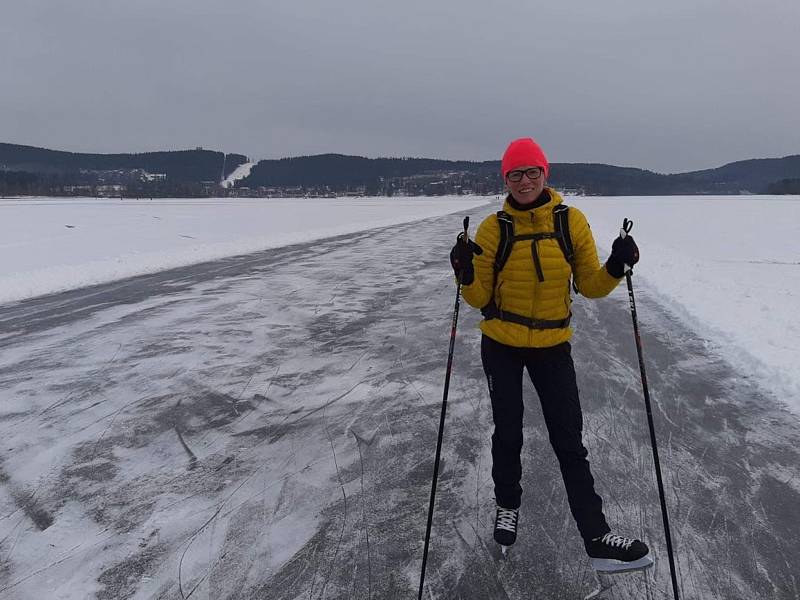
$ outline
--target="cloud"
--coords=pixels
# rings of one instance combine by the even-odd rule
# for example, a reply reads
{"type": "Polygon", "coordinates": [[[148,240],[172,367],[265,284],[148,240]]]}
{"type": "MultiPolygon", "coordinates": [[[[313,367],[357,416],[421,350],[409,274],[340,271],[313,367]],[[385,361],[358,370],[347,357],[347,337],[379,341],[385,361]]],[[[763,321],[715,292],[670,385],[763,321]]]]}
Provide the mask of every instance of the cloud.
{"type": "Polygon", "coordinates": [[[346,0],[333,2],[162,0],[77,0],[71,3],[32,0],[5,7],[0,32],[3,90],[0,106],[0,136],[6,141],[85,151],[118,151],[203,146],[267,157],[334,151],[372,156],[401,155],[478,159],[496,159],[509,139],[523,135],[537,136],[555,162],[592,161],[646,167],[666,172],[712,166],[750,156],[775,156],[800,152],[800,82],[796,76],[800,50],[795,41],[800,5],[794,0],[746,1],[678,0],[668,3],[519,2],[346,0]]]}

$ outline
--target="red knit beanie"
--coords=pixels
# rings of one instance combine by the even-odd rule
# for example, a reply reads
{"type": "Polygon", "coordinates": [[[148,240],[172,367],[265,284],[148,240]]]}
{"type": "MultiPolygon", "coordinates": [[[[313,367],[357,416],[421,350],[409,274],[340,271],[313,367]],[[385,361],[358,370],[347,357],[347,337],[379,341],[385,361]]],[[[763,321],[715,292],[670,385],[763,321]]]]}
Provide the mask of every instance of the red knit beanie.
{"type": "Polygon", "coordinates": [[[525,166],[537,166],[543,168],[545,177],[549,175],[549,163],[541,147],[531,138],[520,138],[511,142],[503,155],[501,169],[504,180],[509,171],[525,166]]]}

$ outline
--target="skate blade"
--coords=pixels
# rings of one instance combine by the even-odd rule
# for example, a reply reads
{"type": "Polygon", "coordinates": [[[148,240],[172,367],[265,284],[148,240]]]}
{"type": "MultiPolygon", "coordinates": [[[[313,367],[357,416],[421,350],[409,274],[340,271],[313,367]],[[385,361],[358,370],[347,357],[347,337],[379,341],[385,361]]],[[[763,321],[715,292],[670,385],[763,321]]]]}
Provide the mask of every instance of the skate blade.
{"type": "Polygon", "coordinates": [[[603,586],[599,587],[595,590],[589,594],[584,597],[584,600],[602,600],[608,597],[604,594],[610,590],[612,586],[603,586]]]}
{"type": "Polygon", "coordinates": [[[599,585],[596,589],[583,598],[586,600],[606,600],[611,597],[606,594],[613,588],[614,584],[613,578],[611,575],[595,572],[595,576],[599,585]]]}
{"type": "Polygon", "coordinates": [[[507,557],[510,547],[511,546],[507,546],[501,545],[500,546],[501,553],[504,558],[507,557]]]}
{"type": "Polygon", "coordinates": [[[598,573],[609,574],[623,573],[643,570],[652,567],[654,563],[649,554],[641,558],[634,561],[626,562],[613,559],[605,559],[595,558],[591,559],[593,569],[598,573]]]}

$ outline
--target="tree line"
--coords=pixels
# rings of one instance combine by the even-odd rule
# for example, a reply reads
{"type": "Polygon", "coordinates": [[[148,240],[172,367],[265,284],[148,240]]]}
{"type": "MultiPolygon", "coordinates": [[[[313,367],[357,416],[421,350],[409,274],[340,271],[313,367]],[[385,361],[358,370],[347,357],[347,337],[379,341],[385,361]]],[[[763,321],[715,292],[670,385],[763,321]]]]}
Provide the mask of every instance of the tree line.
{"type": "MultiPolygon", "coordinates": [[[[346,192],[361,188],[368,194],[414,193],[423,190],[432,195],[458,193],[465,190],[474,193],[500,193],[503,188],[499,161],[472,162],[413,158],[369,158],[331,154],[260,161],[247,178],[236,183],[238,187],[253,189],[290,189],[310,191],[346,192]]],[[[716,169],[675,174],[662,174],[642,169],[601,164],[571,163],[555,163],[550,166],[549,184],[559,188],[590,195],[649,195],[769,193],[770,185],[782,179],[800,178],[800,154],[778,159],[759,159],[730,163],[716,169]]]]}
{"type": "MultiPolygon", "coordinates": [[[[423,158],[370,158],[337,154],[328,154],[259,161],[245,179],[238,181],[234,190],[223,190],[218,183],[247,160],[246,156],[201,149],[133,154],[82,154],[0,143],[0,195],[114,195],[138,197],[243,195],[247,196],[364,194],[369,195],[389,195],[498,194],[504,190],[499,161],[457,161],[423,158]]],[[[796,193],[800,172],[800,154],[776,159],[755,159],[730,163],[718,168],[677,174],[663,174],[637,168],[585,163],[551,163],[549,184],[562,190],[590,195],[658,195],[683,194],[796,193]]]]}

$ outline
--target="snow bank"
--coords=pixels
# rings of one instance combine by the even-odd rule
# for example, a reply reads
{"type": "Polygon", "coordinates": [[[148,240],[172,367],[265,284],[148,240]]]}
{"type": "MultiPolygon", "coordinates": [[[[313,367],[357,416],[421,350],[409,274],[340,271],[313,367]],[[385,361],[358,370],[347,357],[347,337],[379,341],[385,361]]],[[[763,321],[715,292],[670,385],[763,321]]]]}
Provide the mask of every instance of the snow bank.
{"type": "Polygon", "coordinates": [[[721,353],[744,373],[755,375],[796,411],[800,413],[800,320],[797,312],[800,305],[800,196],[730,196],[708,197],[569,197],[565,201],[583,210],[587,216],[604,260],[625,216],[634,221],[633,235],[641,251],[641,263],[635,270],[635,280],[649,285],[702,336],[717,344],[721,353]]]}
{"type": "Polygon", "coordinates": [[[194,263],[446,214],[487,203],[488,197],[464,197],[411,198],[261,199],[173,199],[151,200],[87,199],[56,199],[52,198],[0,200],[0,303],[66,290],[194,263]]]}

